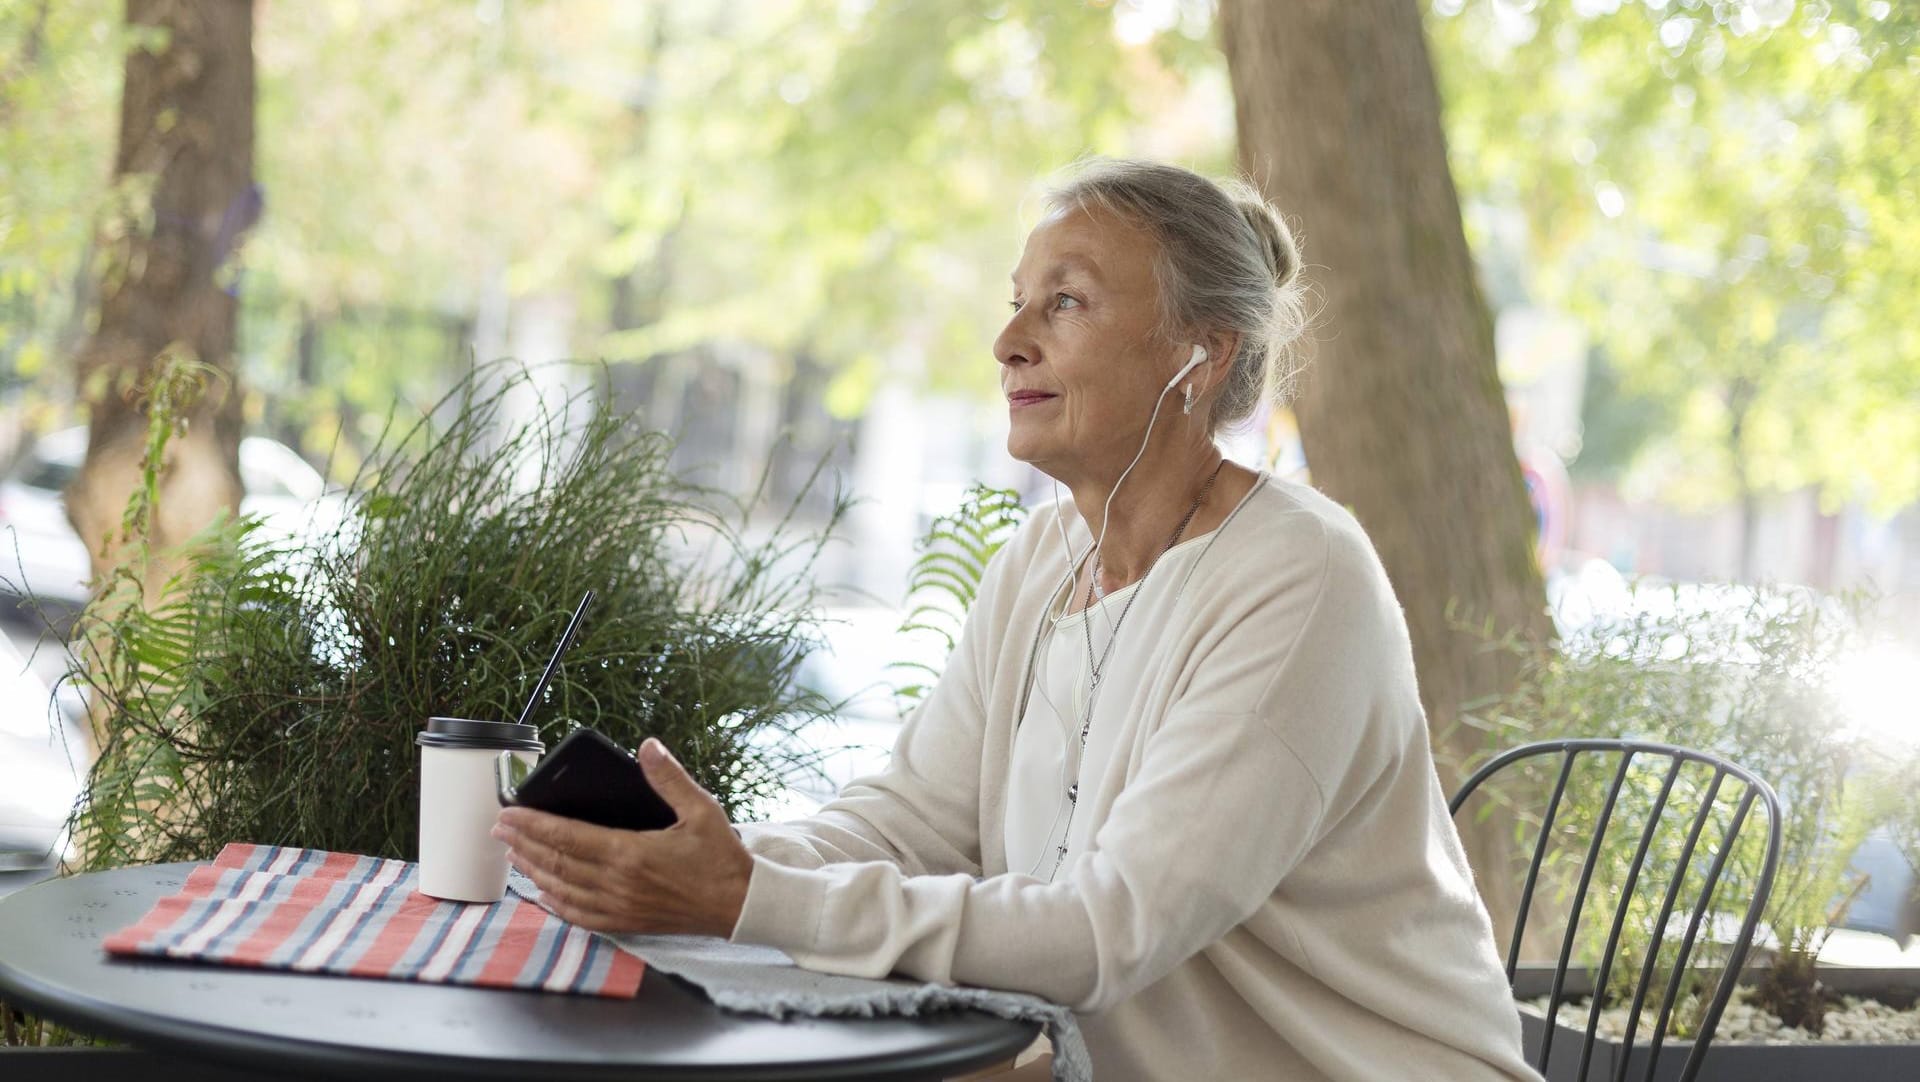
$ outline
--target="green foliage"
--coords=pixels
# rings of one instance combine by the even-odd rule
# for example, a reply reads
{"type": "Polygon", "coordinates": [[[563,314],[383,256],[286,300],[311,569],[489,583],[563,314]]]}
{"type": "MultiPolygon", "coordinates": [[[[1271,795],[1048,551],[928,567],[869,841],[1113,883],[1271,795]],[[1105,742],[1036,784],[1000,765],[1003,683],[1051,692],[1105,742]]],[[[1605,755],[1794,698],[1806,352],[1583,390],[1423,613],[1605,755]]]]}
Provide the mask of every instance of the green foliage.
{"type": "MultiPolygon", "coordinates": [[[[943,656],[953,650],[967,612],[971,609],[989,561],[1018,528],[1026,516],[1016,491],[975,484],[969,488],[955,512],[935,518],[927,534],[915,544],[920,554],[910,571],[907,603],[910,607],[899,634],[931,636],[941,644],[943,656]]],[[[895,687],[897,709],[904,718],[923,699],[940,677],[941,668],[918,661],[901,661],[890,666],[908,672],[917,682],[895,687]]]]}
{"type": "MultiPolygon", "coordinates": [[[[1022,206],[1039,178],[1086,153],[1148,153],[1214,170],[1231,167],[1231,104],[1206,2],[1137,5],[965,0],[880,4],[795,0],[724,6],[597,0],[495,4],[369,0],[271,6],[258,13],[258,167],[268,209],[243,251],[242,386],[258,419],[264,394],[302,400],[293,417],[315,451],[354,415],[378,418],[397,396],[434,396],[460,374],[459,356],[392,366],[404,329],[357,315],[372,310],[486,322],[522,296],[570,297],[581,351],[638,360],[726,337],[819,358],[839,372],[827,400],[848,415],[887,377],[986,390],[992,379],[980,346],[994,331],[1022,206]],[[292,358],[303,315],[351,324],[323,337],[319,372],[296,373],[292,358]]],[[[1845,0],[1764,5],[1687,0],[1520,4],[1491,0],[1427,0],[1455,173],[1485,255],[1489,218],[1517,210],[1525,225],[1523,286],[1531,299],[1576,313],[1606,353],[1608,386],[1588,410],[1591,453],[1575,463],[1695,503],[1820,483],[1832,502],[1863,497],[1890,509],[1920,492],[1920,326],[1900,317],[1920,286],[1920,235],[1914,233],[1919,16],[1911,5],[1845,0]]],[[[140,191],[108,189],[122,56],[130,41],[113,7],[27,1],[0,7],[0,358],[51,390],[86,325],[94,246],[139,221],[140,191]]]]}
{"type": "Polygon", "coordinates": [[[75,1047],[115,1047],[120,1042],[87,1035],[38,1017],[12,1009],[4,1001],[0,1001],[0,1050],[12,1048],[75,1047]]]}
{"type": "MultiPolygon", "coordinates": [[[[719,6],[639,0],[528,0],[507,4],[406,0],[264,6],[257,14],[257,172],[267,208],[241,254],[241,364],[251,418],[267,411],[259,395],[305,396],[304,378],[324,387],[300,408],[310,451],[324,448],[344,417],[382,415],[396,396],[436,396],[459,375],[461,357],[433,358],[398,340],[405,322],[360,321],[369,310],[490,325],[526,296],[566,297],[575,309],[578,352],[642,360],[718,339],[744,340],[779,353],[808,352],[842,373],[830,400],[841,413],[857,412],[882,374],[988,390],[993,367],[982,349],[1003,309],[1020,205],[1039,178],[1086,153],[1126,151],[1150,127],[1168,155],[1227,163],[1231,117],[1217,107],[1208,126],[1164,114],[1197,72],[1212,72],[1216,107],[1226,106],[1204,5],[1189,3],[1157,20],[1133,9],[1027,0],[950,0],[881,4],[786,0],[719,6]],[[353,325],[324,337],[317,372],[297,373],[293,358],[302,317],[353,325]],[[899,374],[893,343],[906,343],[927,365],[899,374]],[[418,364],[385,363],[403,350],[418,364]]],[[[0,8],[0,352],[57,377],[89,310],[89,237],[139,209],[138,192],[107,192],[126,34],[117,7],[27,2],[0,8]]],[[[349,432],[350,463],[368,433],[349,432]]]]}
{"type": "MultiPolygon", "coordinates": [[[[1838,660],[1860,645],[1859,605],[1822,600],[1800,590],[1685,587],[1666,592],[1642,587],[1627,608],[1631,615],[1603,620],[1566,638],[1557,654],[1524,656],[1524,673],[1514,693],[1476,705],[1468,720],[1489,730],[1492,744],[1561,737],[1625,737],[1712,751],[1750,769],[1776,789],[1783,809],[1783,850],[1761,930],[1772,932],[1783,973],[1812,960],[1860,886],[1846,875],[1851,856],[1869,830],[1881,825],[1910,832],[1920,827],[1920,806],[1899,799],[1920,766],[1920,752],[1890,752],[1845,726],[1830,676],[1838,660]]],[[[1630,998],[1655,931],[1657,911],[1713,772],[1691,765],[1677,776],[1626,921],[1620,960],[1607,981],[1611,994],[1630,998]]],[[[1636,762],[1625,777],[1612,830],[1603,841],[1576,938],[1578,954],[1591,964],[1603,946],[1634,855],[1664,779],[1665,767],[1636,762]]],[[[1594,760],[1573,773],[1545,862],[1548,889],[1567,905],[1618,761],[1594,760]]],[[[1755,886],[1764,839],[1764,817],[1757,803],[1714,896],[1714,913],[1738,921],[1755,886]]],[[[1558,760],[1549,757],[1516,787],[1495,795],[1518,812],[1517,847],[1530,856],[1558,760]]],[[[1681,898],[1696,897],[1745,786],[1731,779],[1722,785],[1688,872],[1681,898]]],[[[1697,1024],[1698,994],[1709,973],[1692,973],[1675,1008],[1676,1033],[1697,1024]]],[[[1652,990],[1659,1001],[1683,925],[1669,926],[1652,990]]],[[[1787,1019],[1818,1030],[1817,1012],[1811,1019],[1787,1019]]]]}
{"type": "Polygon", "coordinates": [[[479,371],[411,427],[391,429],[350,489],[346,512],[299,543],[271,543],[251,521],[218,523],[179,554],[184,567],[158,602],[143,606],[122,589],[107,590],[79,619],[75,668],[109,732],[78,827],[87,866],[207,857],[237,839],[409,858],[416,850],[418,733],[429,715],[513,719],[582,592],[591,587],[599,597],[533,718],[550,747],[575,726],[590,724],[628,747],[658,735],[733,815],[747,812],[812,757],[787,738],[793,729],[830,712],[833,705],[793,685],[794,670],[815,640],[811,567],[826,534],[800,535],[784,522],[755,540],[738,528],[752,508],[682,484],[667,472],[668,441],[612,412],[593,394],[537,406],[529,421],[514,412],[538,400],[527,374],[493,365],[479,371]]]}
{"type": "Polygon", "coordinates": [[[82,332],[87,301],[75,288],[87,264],[96,227],[109,238],[126,222],[126,200],[108,186],[122,51],[129,44],[117,6],[39,1],[0,4],[0,375],[9,383],[50,382],[60,371],[57,362],[82,332]]]}
{"type": "Polygon", "coordinates": [[[838,412],[857,412],[883,375],[903,375],[945,388],[991,386],[981,346],[996,331],[1018,235],[1015,214],[1039,179],[1083,155],[1124,151],[1147,116],[1182,84],[1179,72],[1203,56],[1216,62],[1202,18],[1133,46],[1117,39],[1115,11],[1035,0],[929,0],[907,4],[782,3],[735,10],[722,20],[689,6],[663,6],[633,49],[650,70],[648,104],[618,124],[631,140],[617,149],[605,201],[617,234],[603,250],[604,266],[648,284],[651,306],[597,347],[613,355],[642,356],[684,348],[720,332],[786,351],[802,346],[842,370],[830,400],[838,412]],[[925,367],[901,374],[881,343],[909,342],[925,367]]]}
{"type": "Polygon", "coordinates": [[[1619,379],[1607,400],[1588,404],[1589,423],[1602,434],[1602,471],[1628,456],[1640,486],[1695,505],[1818,484],[1831,504],[1859,498],[1888,511],[1920,495],[1920,332],[1904,315],[1920,285],[1920,238],[1913,213],[1920,160],[1913,103],[1920,100],[1920,11],[1910,4],[1846,0],[1767,4],[1688,0],[1521,5],[1484,0],[1429,0],[1430,28],[1444,92],[1452,168],[1469,208],[1519,212],[1526,225],[1522,259],[1530,298],[1580,316],[1619,379]],[[1664,422],[1643,423],[1651,400],[1664,422]],[[1615,443],[1631,431],[1638,446],[1615,443]]]}

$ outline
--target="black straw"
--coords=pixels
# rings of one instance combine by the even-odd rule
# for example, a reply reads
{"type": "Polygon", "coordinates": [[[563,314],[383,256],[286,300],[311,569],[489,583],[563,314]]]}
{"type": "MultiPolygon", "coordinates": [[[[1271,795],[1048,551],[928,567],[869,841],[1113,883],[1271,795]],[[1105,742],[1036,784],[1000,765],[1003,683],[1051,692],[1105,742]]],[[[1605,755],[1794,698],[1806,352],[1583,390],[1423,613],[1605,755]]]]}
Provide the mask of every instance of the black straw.
{"type": "Polygon", "coordinates": [[[525,724],[557,668],[560,659],[572,640],[586,609],[595,596],[593,590],[587,590],[569,622],[552,657],[534,689],[531,697],[519,719],[519,724],[525,724]]]}

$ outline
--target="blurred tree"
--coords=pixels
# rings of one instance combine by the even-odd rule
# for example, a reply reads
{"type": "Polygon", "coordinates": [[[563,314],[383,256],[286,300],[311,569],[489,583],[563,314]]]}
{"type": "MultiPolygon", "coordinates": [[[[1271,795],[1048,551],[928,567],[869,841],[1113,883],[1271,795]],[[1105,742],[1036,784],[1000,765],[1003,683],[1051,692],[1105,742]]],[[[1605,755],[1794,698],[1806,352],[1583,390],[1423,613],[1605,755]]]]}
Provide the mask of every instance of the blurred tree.
{"type": "Polygon", "coordinates": [[[592,252],[607,234],[597,194],[614,145],[611,130],[638,75],[615,67],[614,58],[652,5],[590,0],[356,0],[352,3],[281,4],[262,11],[256,43],[261,68],[259,174],[273,209],[247,245],[248,295],[244,332],[248,422],[266,424],[312,453],[334,454],[335,471],[350,471],[397,399],[428,404],[467,371],[474,352],[503,353],[517,301],[534,293],[578,293],[596,283],[592,252]]]}
{"type": "MultiPolygon", "coordinates": [[[[1222,39],[1234,86],[1242,166],[1279,208],[1305,223],[1304,246],[1324,301],[1325,334],[1295,407],[1315,486],[1352,509],[1374,542],[1405,611],[1437,761],[1450,789],[1486,742],[1481,732],[1458,723],[1463,705],[1506,690],[1518,673],[1515,654],[1484,649],[1484,640],[1459,627],[1461,617],[1543,644],[1551,632],[1529,510],[1496,368],[1490,315],[1480,293],[1446,156],[1439,103],[1416,0],[1292,0],[1281,5],[1243,0],[1222,7],[1222,39]]],[[[1498,815],[1462,829],[1495,919],[1517,909],[1504,869],[1511,826],[1498,815]]]]}
{"type": "Polygon", "coordinates": [[[252,180],[254,84],[251,0],[128,0],[125,23],[138,32],[126,57],[114,178],[127,199],[124,215],[109,217],[97,242],[101,250],[98,321],[77,359],[78,390],[90,413],[86,461],[65,494],[70,519],[92,553],[96,576],[115,562],[108,544],[139,478],[148,425],[139,403],[163,356],[170,354],[227,376],[189,413],[190,428],[172,445],[153,526],[160,544],[182,543],[222,509],[235,510],[242,492],[236,455],[241,432],[240,398],[231,385],[238,246],[259,212],[259,196],[252,180]]]}
{"type": "MultiPolygon", "coordinates": [[[[276,209],[247,244],[247,420],[258,424],[271,397],[279,429],[320,451],[354,408],[377,417],[396,396],[429,397],[455,375],[483,297],[559,293],[581,299],[575,352],[645,358],[725,336],[816,356],[839,372],[831,398],[844,414],[902,357],[928,358],[909,378],[988,387],[981,359],[1016,231],[1006,220],[1038,176],[1086,152],[1148,153],[1212,169],[1231,163],[1225,84],[1207,1],[1062,5],[1032,0],[933,0],[911,4],[779,0],[734,7],[600,0],[367,0],[274,6],[258,25],[260,127],[258,174],[276,209]]],[[[1702,503],[1820,483],[1831,501],[1860,497],[1890,509],[1920,490],[1920,422],[1912,408],[1920,331],[1896,317],[1916,288],[1917,246],[1900,239],[1913,199],[1914,6],[1879,2],[1428,0],[1456,173],[1470,210],[1520,207],[1533,232],[1521,288],[1583,317],[1605,352],[1606,414],[1589,416],[1600,447],[1574,469],[1625,461],[1637,488],[1702,503]]],[[[125,231],[139,183],[105,183],[114,154],[108,116],[128,35],[108,6],[18,0],[0,6],[0,350],[17,383],[77,349],[91,305],[90,223],[125,231]]]]}
{"type": "MultiPolygon", "coordinates": [[[[1141,8],[1057,5],[1043,0],[935,0],[907,5],[774,0],[739,8],[600,0],[365,1],[272,6],[258,21],[259,119],[258,177],[274,209],[247,240],[243,330],[245,416],[323,453],[344,421],[349,447],[396,397],[430,400],[464,365],[436,336],[472,340],[474,318],[495,299],[554,293],[575,298],[579,355],[645,359],[724,339],[752,342],[779,357],[806,352],[839,373],[828,394],[838,414],[856,413],[882,374],[949,387],[992,387],[987,351],[1020,235],[1018,213],[1040,178],[1084,154],[1144,150],[1217,168],[1231,162],[1224,86],[1204,1],[1141,8]],[[1190,90],[1194,74],[1219,93],[1197,111],[1190,90]]],[[[105,63],[121,33],[108,19],[59,4],[0,11],[0,62],[19,116],[0,115],[5,145],[60,151],[60,170],[22,170],[17,190],[0,192],[0,290],[31,276],[38,292],[11,311],[0,299],[0,346],[32,361],[61,310],[84,313],[92,300],[44,270],[83,263],[85,223],[96,219],[113,146],[95,117],[118,91],[105,63]]],[[[112,207],[139,205],[122,184],[104,217],[118,231],[112,207]]]]}
{"type": "Polygon", "coordinates": [[[883,373],[944,387],[993,385],[986,347],[1004,311],[1005,279],[1020,240],[1018,213],[1041,179],[1085,154],[1123,152],[1180,84],[1179,69],[1210,55],[1204,12],[1129,36],[1120,13],[1097,5],[1062,5],[1041,0],[931,0],[910,4],[789,2],[755,5],[752,16],[682,4],[655,8],[658,26],[628,46],[646,77],[642,101],[626,120],[631,149],[615,160],[604,199],[618,231],[602,252],[607,268],[644,284],[602,351],[646,358],[715,337],[743,337],[785,353],[809,351],[834,363],[841,373],[829,395],[838,413],[856,413],[883,373]],[[924,358],[923,370],[898,371],[902,357],[924,358]]]}
{"type": "Polygon", "coordinates": [[[1516,207],[1525,215],[1529,291],[1535,300],[1582,316],[1607,362],[1587,415],[1602,469],[1625,463],[1628,484],[1695,507],[1735,502],[1743,511],[1742,575],[1750,572],[1756,510],[1766,495],[1819,485],[1828,506],[1861,499],[1884,513],[1920,497],[1920,331],[1906,313],[1920,289],[1920,109],[1920,7],[1881,0],[1578,0],[1570,5],[1430,0],[1455,169],[1470,205],[1516,207]]]}

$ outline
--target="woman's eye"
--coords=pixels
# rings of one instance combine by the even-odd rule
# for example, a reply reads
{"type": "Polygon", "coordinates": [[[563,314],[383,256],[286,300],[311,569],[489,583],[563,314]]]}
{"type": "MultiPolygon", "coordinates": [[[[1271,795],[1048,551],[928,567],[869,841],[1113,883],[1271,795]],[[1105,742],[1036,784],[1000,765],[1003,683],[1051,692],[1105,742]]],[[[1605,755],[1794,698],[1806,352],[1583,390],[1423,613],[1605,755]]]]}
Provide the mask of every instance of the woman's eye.
{"type": "MultiPolygon", "coordinates": [[[[1077,298],[1065,293],[1055,293],[1056,309],[1065,309],[1071,307],[1080,307],[1083,303],[1077,298]]],[[[1024,301],[1016,299],[1009,302],[1009,308],[1017,314],[1024,306],[1024,301]]]]}

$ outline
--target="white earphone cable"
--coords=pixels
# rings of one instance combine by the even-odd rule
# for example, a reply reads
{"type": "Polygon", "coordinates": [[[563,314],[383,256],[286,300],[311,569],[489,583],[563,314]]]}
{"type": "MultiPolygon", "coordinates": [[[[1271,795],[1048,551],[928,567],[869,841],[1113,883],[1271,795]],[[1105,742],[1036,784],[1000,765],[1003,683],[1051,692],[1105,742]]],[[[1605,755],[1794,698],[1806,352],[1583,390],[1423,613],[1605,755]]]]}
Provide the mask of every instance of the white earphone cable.
{"type": "MultiPolygon", "coordinates": [[[[1101,528],[1085,552],[1075,557],[1064,524],[1064,505],[1060,499],[1057,478],[1053,482],[1056,494],[1056,523],[1067,559],[1067,569],[1063,582],[1055,587],[1052,596],[1058,597],[1060,585],[1069,586],[1068,605],[1072,603],[1072,585],[1079,566],[1099,551],[1110,523],[1111,505],[1121,486],[1142,458],[1150,445],[1154,426],[1166,397],[1192,370],[1205,362],[1208,356],[1204,346],[1195,344],[1187,363],[1163,387],[1150,414],[1141,445],[1110,491],[1103,505],[1101,528]]],[[[1029,688],[1036,675],[1031,671],[1039,655],[1040,637],[1038,633],[1029,655],[1029,688]]],[[[1080,764],[1075,761],[1069,771],[1067,758],[1063,756],[1062,764],[1063,782],[1070,782],[1080,764]]],[[[1101,616],[1109,621],[1110,634],[1117,634],[1117,627],[1112,627],[1107,608],[1107,598],[1103,593],[1098,600],[1101,616]]],[[[1044,850],[1028,874],[1035,875],[1048,852],[1044,850]]],[[[1043,687],[1038,690],[1057,716],[1058,710],[1043,687]]],[[[1093,677],[1094,659],[1090,653],[1086,660],[1090,681],[1093,677]]],[[[1059,821],[1062,802],[1055,805],[1054,824],[1059,821]]],[[[1050,597],[1043,621],[1050,617],[1053,602],[1050,597]]],[[[1094,705],[1091,700],[1094,693],[1091,689],[1086,709],[1090,712],[1094,705]]],[[[1021,709],[1024,714],[1027,698],[1024,694],[1021,709]]],[[[1050,839],[1054,827],[1050,823],[1047,834],[1050,839]]],[[[1091,621],[1092,615],[1089,611],[1082,616],[1091,621]]]]}

